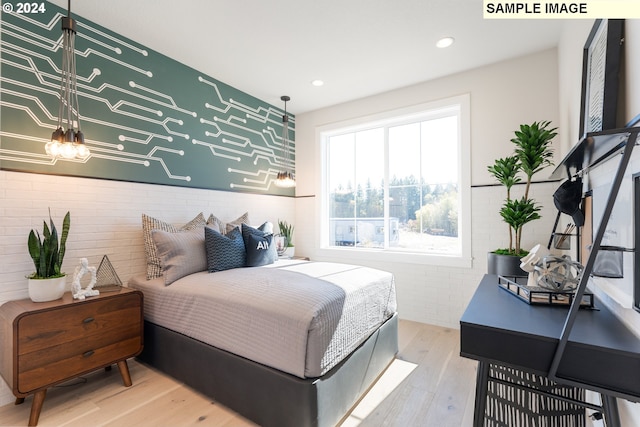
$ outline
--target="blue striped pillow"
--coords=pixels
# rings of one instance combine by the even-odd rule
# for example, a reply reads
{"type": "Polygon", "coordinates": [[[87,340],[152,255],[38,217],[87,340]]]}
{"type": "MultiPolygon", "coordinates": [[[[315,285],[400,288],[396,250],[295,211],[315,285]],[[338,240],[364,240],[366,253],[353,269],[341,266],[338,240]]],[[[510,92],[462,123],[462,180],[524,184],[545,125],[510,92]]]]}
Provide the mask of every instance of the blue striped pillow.
{"type": "Polygon", "coordinates": [[[246,255],[244,242],[242,234],[238,228],[235,228],[225,235],[206,225],[205,230],[205,244],[208,270],[210,273],[218,271],[222,271],[234,268],[244,267],[246,255]]]}

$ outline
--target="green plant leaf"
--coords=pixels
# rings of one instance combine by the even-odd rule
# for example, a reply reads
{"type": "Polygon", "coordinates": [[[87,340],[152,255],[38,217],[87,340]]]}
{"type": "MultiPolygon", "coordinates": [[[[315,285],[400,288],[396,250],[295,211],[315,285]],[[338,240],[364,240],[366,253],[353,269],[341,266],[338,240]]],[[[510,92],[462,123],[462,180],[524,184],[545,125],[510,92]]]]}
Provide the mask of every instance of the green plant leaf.
{"type": "Polygon", "coordinates": [[[553,151],[550,146],[552,139],[558,134],[554,131],[558,128],[546,129],[550,125],[550,121],[544,121],[539,123],[535,122],[530,125],[520,125],[520,131],[515,131],[515,138],[510,140],[516,145],[515,153],[520,163],[520,167],[530,181],[532,176],[548,166],[553,165],[551,159],[553,155],[553,151]]]}
{"type": "Polygon", "coordinates": [[[487,168],[490,173],[498,182],[506,187],[508,192],[513,185],[521,182],[521,178],[517,176],[520,169],[519,160],[516,156],[508,156],[510,157],[500,158],[495,160],[494,165],[490,166],[487,168]]]}
{"type": "Polygon", "coordinates": [[[506,201],[500,211],[500,214],[505,222],[510,225],[513,229],[517,230],[527,223],[542,217],[538,213],[542,208],[531,199],[525,199],[524,198],[510,200],[506,201]]]}
{"type": "Polygon", "coordinates": [[[36,271],[36,276],[40,276],[40,261],[41,257],[42,245],[39,233],[36,238],[36,233],[32,229],[28,237],[28,250],[31,257],[34,263],[36,271]]]}
{"type": "Polygon", "coordinates": [[[41,236],[36,230],[31,230],[28,237],[28,250],[36,269],[35,273],[30,277],[35,278],[42,278],[62,277],[61,267],[66,247],[66,241],[69,233],[70,225],[70,214],[69,212],[64,216],[62,234],[59,239],[57,230],[49,211],[50,219],[50,226],[43,220],[43,232],[41,236]]]}
{"type": "Polygon", "coordinates": [[[67,212],[63,220],[63,225],[62,232],[60,240],[60,244],[57,265],[57,271],[59,275],[61,268],[63,262],[66,250],[66,243],[70,228],[70,212],[67,212]]]}
{"type": "Polygon", "coordinates": [[[284,236],[286,240],[287,247],[293,247],[293,235],[294,227],[293,225],[289,225],[286,221],[282,221],[278,220],[278,227],[279,225],[280,234],[284,236]]]}

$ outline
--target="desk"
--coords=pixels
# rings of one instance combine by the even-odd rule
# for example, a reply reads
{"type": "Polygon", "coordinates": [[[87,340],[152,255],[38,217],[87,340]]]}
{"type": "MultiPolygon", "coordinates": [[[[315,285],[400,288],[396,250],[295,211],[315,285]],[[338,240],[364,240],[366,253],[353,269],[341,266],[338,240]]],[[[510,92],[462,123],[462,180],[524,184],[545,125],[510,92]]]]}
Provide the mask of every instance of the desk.
{"type": "MultiPolygon", "coordinates": [[[[485,275],[460,321],[461,356],[479,360],[474,426],[482,426],[485,412],[487,382],[490,364],[511,367],[547,377],[569,308],[560,307],[532,306],[519,300],[497,285],[497,275],[485,275]]],[[[603,396],[603,407],[608,426],[614,427],[619,424],[615,402],[615,396],[635,401],[640,401],[640,340],[609,310],[596,300],[596,307],[600,310],[580,310],[558,369],[557,377],[579,382],[584,388],[600,391],[603,396]]]]}

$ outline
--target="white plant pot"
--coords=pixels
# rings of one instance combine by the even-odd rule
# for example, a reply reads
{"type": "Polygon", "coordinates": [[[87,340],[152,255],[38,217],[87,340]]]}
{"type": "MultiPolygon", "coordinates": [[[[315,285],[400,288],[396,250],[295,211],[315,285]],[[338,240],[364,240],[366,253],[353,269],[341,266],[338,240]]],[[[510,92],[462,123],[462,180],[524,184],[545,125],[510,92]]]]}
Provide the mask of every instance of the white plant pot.
{"type": "Polygon", "coordinates": [[[284,252],[283,258],[293,258],[295,253],[295,247],[287,247],[284,252]]]}
{"type": "Polygon", "coordinates": [[[41,279],[28,279],[28,291],[30,299],[35,302],[45,302],[60,299],[63,295],[66,289],[66,276],[57,278],[41,279]]]}

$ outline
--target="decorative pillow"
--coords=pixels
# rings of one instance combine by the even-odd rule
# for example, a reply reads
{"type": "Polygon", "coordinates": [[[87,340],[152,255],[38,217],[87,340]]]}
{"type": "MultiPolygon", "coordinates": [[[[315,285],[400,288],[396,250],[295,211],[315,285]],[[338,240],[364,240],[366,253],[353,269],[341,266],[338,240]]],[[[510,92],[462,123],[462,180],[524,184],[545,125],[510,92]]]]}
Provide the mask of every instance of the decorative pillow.
{"type": "Polygon", "coordinates": [[[205,248],[205,237],[201,228],[194,229],[180,232],[168,232],[156,229],[152,230],[151,234],[157,250],[161,262],[165,285],[169,285],[180,278],[193,273],[207,270],[207,260],[205,248]]]}
{"type": "Polygon", "coordinates": [[[234,268],[244,267],[246,258],[245,247],[241,231],[236,227],[232,229],[229,233],[223,235],[213,228],[206,226],[204,232],[207,261],[207,266],[210,273],[218,271],[222,271],[234,268]]]}
{"type": "Polygon", "coordinates": [[[249,224],[249,216],[247,211],[243,215],[234,220],[230,222],[224,222],[212,214],[211,214],[207,220],[207,226],[213,226],[214,230],[217,226],[217,231],[223,234],[227,234],[234,228],[240,228],[242,224],[249,224]]]}
{"type": "Polygon", "coordinates": [[[242,233],[246,250],[246,266],[251,267],[265,265],[274,263],[277,259],[277,251],[273,233],[265,230],[273,230],[273,225],[270,223],[265,223],[256,229],[245,224],[242,225],[242,233]]]}
{"type": "Polygon", "coordinates": [[[273,223],[269,222],[265,222],[257,228],[257,229],[266,233],[274,234],[274,227],[273,223]]]}
{"type": "Polygon", "coordinates": [[[147,280],[162,276],[162,269],[160,260],[157,254],[157,251],[151,235],[152,230],[156,229],[168,232],[178,232],[197,228],[204,227],[206,221],[202,212],[192,220],[183,226],[178,228],[173,225],[149,216],[142,214],[142,222],[146,261],[147,261],[147,280]]]}

